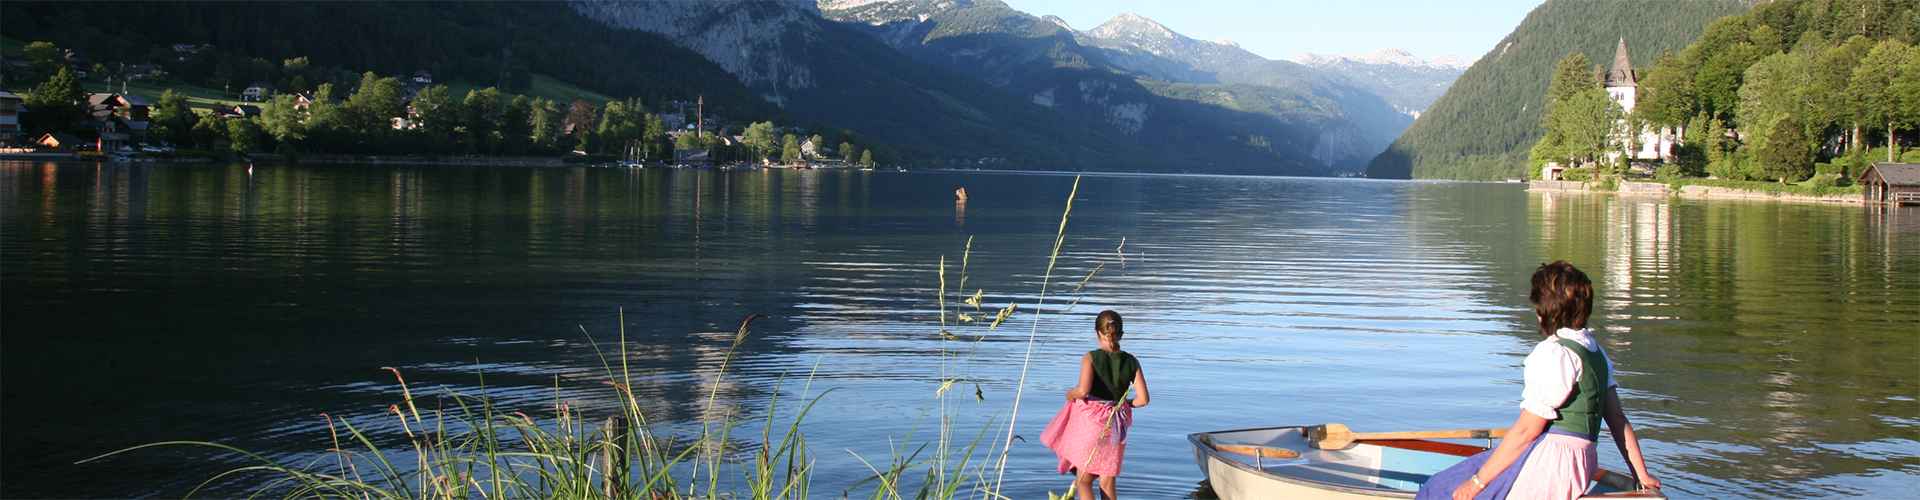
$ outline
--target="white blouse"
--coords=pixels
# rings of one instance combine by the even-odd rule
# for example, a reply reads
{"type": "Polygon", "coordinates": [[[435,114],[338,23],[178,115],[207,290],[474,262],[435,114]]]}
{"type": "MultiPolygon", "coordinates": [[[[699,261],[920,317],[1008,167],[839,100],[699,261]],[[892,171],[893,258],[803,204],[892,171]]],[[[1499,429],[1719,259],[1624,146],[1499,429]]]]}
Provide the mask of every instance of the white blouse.
{"type": "Polygon", "coordinates": [[[1617,383],[1612,376],[1613,363],[1592,337],[1592,329],[1575,330],[1560,328],[1553,337],[1541,341],[1525,359],[1523,399],[1520,405],[1522,409],[1549,420],[1560,417],[1557,409],[1575,388],[1582,372],[1584,358],[1558,342],[1559,339],[1570,339],[1591,351],[1598,351],[1608,364],[1608,369],[1603,376],[1604,387],[1611,388],[1617,387],[1617,383]]]}

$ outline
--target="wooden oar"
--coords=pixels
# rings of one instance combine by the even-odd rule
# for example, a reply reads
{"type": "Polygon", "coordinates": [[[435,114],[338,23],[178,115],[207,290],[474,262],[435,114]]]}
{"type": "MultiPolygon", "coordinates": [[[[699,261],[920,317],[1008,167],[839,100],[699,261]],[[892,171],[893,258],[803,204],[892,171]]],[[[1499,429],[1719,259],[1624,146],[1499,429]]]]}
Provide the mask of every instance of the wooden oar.
{"type": "Polygon", "coordinates": [[[1344,449],[1351,446],[1353,442],[1361,440],[1439,439],[1468,438],[1503,438],[1507,429],[1484,429],[1367,433],[1354,433],[1344,425],[1335,423],[1312,426],[1307,429],[1307,439],[1310,445],[1319,449],[1344,449]]]}

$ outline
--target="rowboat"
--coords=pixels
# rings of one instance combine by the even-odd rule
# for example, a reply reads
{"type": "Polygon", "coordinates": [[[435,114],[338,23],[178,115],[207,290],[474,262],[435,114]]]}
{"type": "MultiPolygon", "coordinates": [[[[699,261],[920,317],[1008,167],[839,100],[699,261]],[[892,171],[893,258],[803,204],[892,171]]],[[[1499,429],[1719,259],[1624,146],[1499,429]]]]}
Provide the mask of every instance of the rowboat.
{"type": "MultiPolygon", "coordinates": [[[[1428,439],[1359,440],[1346,449],[1316,449],[1308,445],[1307,428],[1296,426],[1197,433],[1188,435],[1198,465],[1220,500],[1286,499],[1290,500],[1414,498],[1421,484],[1431,475],[1490,448],[1428,439]]],[[[1639,490],[1633,476],[1602,469],[1583,499],[1665,499],[1658,490],[1639,490]]]]}

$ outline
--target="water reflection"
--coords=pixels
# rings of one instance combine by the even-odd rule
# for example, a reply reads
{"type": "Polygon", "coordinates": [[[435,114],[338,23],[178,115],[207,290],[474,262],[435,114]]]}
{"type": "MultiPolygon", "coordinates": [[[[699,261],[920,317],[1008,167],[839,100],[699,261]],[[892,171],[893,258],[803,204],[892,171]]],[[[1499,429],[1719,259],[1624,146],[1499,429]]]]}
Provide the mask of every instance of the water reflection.
{"type": "Polygon", "coordinates": [[[1577,262],[1603,262],[1597,308],[1608,312],[1604,324],[1623,372],[1622,382],[1643,403],[1633,409],[1647,421],[1657,463],[1682,474],[1673,489],[1709,497],[1724,496],[1718,488],[1769,491],[1788,496],[1829,497],[1912,490],[1920,463],[1920,433],[1913,424],[1920,410],[1913,397],[1920,366],[1916,361],[1916,314],[1920,312],[1920,266],[1910,246],[1873,244],[1874,236],[1900,232],[1889,220],[1906,212],[1857,207],[1536,193],[1536,215],[1544,229],[1538,244],[1548,253],[1577,262]]]}
{"type": "MultiPolygon", "coordinates": [[[[1526,193],[1512,185],[1186,176],[1108,176],[1083,179],[1054,278],[1043,276],[1072,177],[1059,175],[257,165],[120,166],[0,165],[0,274],[8,314],[1,315],[5,496],[172,496],[230,463],[199,452],[157,453],[73,468],[73,459],[160,439],[213,439],[283,457],[303,457],[327,446],[321,413],[371,423],[398,394],[383,366],[399,366],[419,390],[439,386],[474,392],[481,373],[495,398],[541,416],[558,401],[593,411],[611,398],[602,382],[623,327],[637,394],[662,422],[698,426],[714,393],[719,414],[757,416],[773,395],[842,388],[816,407],[805,427],[823,472],[815,493],[831,494],[866,476],[859,458],[886,458],[957,365],[986,400],[963,405],[957,417],[983,422],[1022,397],[1016,435],[1035,436],[1078,369],[1070,360],[1091,346],[1084,315],[1109,307],[1129,314],[1129,346],[1155,376],[1156,404],[1138,415],[1125,488],[1148,497],[1182,497],[1199,478],[1182,436],[1200,430],[1337,422],[1365,430],[1486,427],[1512,421],[1521,358],[1535,340],[1525,279],[1540,262],[1563,258],[1592,271],[1600,285],[1599,321],[1655,463],[1677,498],[1886,496],[1915,489],[1920,261],[1913,210],[1526,193]],[[979,290],[991,309],[1018,302],[1021,316],[972,346],[962,366],[936,330],[942,258],[949,264],[950,303],[979,290]],[[719,369],[741,317],[766,313],[725,374],[719,369]],[[972,193],[968,204],[946,205],[961,185],[972,193]],[[1037,338],[1032,366],[1023,366],[1030,334],[1037,338]],[[1047,304],[1031,307],[1046,280],[1047,304]]],[[[1016,443],[1007,480],[1009,497],[1029,498],[1064,489],[1044,448],[1016,443]]]]}

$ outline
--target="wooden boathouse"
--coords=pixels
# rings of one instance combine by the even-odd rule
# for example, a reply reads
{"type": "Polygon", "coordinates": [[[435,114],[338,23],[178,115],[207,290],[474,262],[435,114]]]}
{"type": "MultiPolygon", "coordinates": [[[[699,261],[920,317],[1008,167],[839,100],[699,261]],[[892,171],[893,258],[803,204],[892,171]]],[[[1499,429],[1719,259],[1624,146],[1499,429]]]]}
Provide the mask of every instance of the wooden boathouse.
{"type": "Polygon", "coordinates": [[[1863,187],[1864,202],[1869,203],[1909,204],[1920,204],[1920,164],[1904,163],[1878,162],[1871,164],[1862,174],[1856,182],[1863,187]]]}

